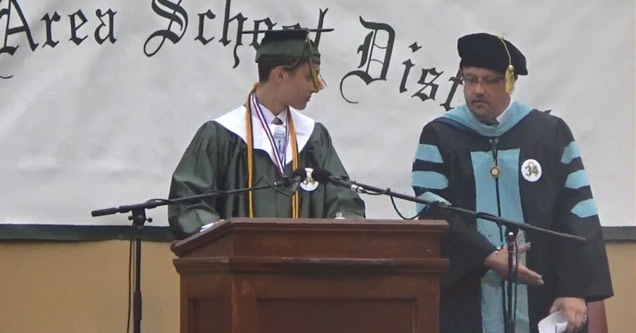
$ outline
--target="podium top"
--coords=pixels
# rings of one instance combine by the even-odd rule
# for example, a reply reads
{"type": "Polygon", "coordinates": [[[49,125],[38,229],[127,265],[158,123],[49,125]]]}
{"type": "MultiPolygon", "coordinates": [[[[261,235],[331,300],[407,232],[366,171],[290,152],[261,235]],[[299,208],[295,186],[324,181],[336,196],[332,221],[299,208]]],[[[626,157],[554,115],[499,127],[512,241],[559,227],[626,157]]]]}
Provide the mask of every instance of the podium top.
{"type": "Polygon", "coordinates": [[[424,258],[439,257],[439,239],[448,227],[447,222],[440,220],[424,220],[348,219],[288,219],[266,218],[233,218],[216,222],[209,228],[180,241],[174,242],[171,249],[179,258],[228,257],[283,257],[312,258],[316,257],[343,258],[353,257],[362,258],[424,258]]]}

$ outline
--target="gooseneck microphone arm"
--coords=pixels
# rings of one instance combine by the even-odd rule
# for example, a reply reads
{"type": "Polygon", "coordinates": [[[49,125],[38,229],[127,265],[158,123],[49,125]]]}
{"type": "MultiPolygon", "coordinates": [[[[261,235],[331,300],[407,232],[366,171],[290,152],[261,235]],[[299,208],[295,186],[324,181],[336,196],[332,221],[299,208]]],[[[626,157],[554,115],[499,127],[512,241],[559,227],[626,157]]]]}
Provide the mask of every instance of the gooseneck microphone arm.
{"type": "Polygon", "coordinates": [[[247,188],[224,191],[212,191],[201,194],[183,197],[168,199],[151,199],[145,202],[131,205],[124,205],[116,207],[95,210],[91,211],[91,216],[94,217],[109,215],[120,213],[126,213],[138,209],[152,209],[161,206],[171,204],[181,204],[188,203],[220,196],[229,196],[270,188],[276,188],[293,185],[297,178],[301,181],[300,177],[296,177],[289,180],[285,179],[269,184],[247,188]]]}
{"type": "Polygon", "coordinates": [[[322,169],[315,169],[312,174],[313,178],[317,181],[323,183],[329,182],[336,185],[349,188],[353,191],[360,193],[376,195],[382,194],[412,202],[423,204],[449,212],[460,214],[491,221],[500,225],[504,225],[510,228],[514,228],[524,230],[530,230],[554,236],[577,241],[587,241],[583,237],[559,232],[534,226],[529,224],[517,222],[487,213],[474,211],[455,206],[439,201],[432,201],[391,191],[389,188],[380,188],[346,179],[342,177],[333,176],[329,171],[322,169]]]}

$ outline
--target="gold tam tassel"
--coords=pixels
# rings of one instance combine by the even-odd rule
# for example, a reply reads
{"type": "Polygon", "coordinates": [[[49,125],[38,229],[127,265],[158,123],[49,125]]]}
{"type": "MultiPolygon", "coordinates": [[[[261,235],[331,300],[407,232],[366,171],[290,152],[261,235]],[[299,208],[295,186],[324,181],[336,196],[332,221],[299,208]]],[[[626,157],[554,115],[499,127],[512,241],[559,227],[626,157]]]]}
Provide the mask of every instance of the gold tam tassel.
{"type": "Polygon", "coordinates": [[[506,93],[511,94],[513,93],[515,80],[514,79],[514,67],[511,65],[509,65],[506,70],[505,75],[505,89],[506,93]]]}
{"type": "Polygon", "coordinates": [[[511,56],[506,43],[505,42],[503,33],[500,37],[500,39],[504,46],[507,56],[508,56],[509,64],[505,72],[505,89],[506,93],[510,94],[514,91],[515,77],[514,71],[514,67],[512,64],[511,56]]]}

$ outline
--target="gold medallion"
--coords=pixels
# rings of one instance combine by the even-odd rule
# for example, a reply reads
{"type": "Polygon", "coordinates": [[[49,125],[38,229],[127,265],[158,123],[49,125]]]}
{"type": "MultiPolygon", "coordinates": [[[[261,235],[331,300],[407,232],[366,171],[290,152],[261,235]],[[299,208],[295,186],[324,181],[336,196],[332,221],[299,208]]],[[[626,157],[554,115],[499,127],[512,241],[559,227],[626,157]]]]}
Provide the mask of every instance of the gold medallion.
{"type": "Polygon", "coordinates": [[[491,177],[492,176],[496,178],[500,175],[500,171],[499,167],[495,165],[490,170],[491,177]]]}

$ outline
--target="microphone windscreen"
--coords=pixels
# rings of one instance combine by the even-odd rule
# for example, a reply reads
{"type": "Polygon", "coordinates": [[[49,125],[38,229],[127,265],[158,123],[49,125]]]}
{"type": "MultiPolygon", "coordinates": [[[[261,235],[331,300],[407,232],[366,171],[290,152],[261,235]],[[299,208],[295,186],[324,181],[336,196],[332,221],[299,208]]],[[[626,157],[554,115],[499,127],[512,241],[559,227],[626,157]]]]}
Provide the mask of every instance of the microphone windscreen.
{"type": "Polygon", "coordinates": [[[312,174],[312,178],[320,183],[328,183],[332,175],[331,172],[328,171],[324,169],[317,168],[313,170],[312,174]]]}
{"type": "Polygon", "coordinates": [[[307,174],[307,172],[305,168],[297,168],[299,169],[294,170],[292,174],[291,175],[291,179],[297,178],[304,179],[306,178],[307,174]]]}

